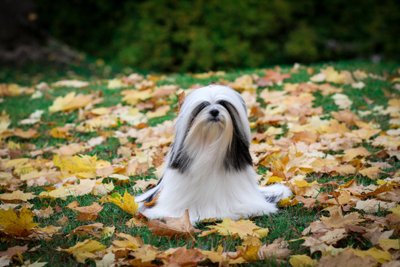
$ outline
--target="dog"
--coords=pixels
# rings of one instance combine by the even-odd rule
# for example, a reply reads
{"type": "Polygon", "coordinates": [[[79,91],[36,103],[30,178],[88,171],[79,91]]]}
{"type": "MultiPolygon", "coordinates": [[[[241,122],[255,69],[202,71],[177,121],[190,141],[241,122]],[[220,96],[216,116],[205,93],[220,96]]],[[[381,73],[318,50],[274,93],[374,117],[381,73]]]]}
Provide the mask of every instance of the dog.
{"type": "Polygon", "coordinates": [[[179,113],[175,128],[175,139],[166,158],[166,165],[162,177],[155,187],[136,197],[140,212],[149,219],[169,217],[180,217],[188,210],[191,221],[196,222],[207,219],[221,219],[226,218],[237,219],[270,214],[277,211],[276,202],[291,195],[290,189],[282,184],[277,184],[265,187],[259,187],[257,181],[249,149],[251,141],[251,135],[246,106],[240,94],[227,86],[217,85],[210,85],[195,90],[186,97],[179,113]]]}

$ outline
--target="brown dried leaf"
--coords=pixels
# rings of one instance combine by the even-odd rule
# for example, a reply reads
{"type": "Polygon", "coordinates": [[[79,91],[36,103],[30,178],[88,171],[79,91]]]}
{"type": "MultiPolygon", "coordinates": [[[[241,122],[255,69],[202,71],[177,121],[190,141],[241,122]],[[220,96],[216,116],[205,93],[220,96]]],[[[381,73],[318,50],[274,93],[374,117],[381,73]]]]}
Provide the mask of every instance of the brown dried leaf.
{"type": "Polygon", "coordinates": [[[190,221],[189,213],[187,209],[182,217],[174,218],[169,217],[164,219],[165,222],[158,220],[150,220],[147,224],[151,232],[156,235],[161,236],[173,237],[180,236],[188,238],[189,237],[193,238],[195,233],[199,232],[199,230],[194,228],[190,221]]]}
{"type": "Polygon", "coordinates": [[[261,247],[258,252],[258,256],[260,260],[271,258],[279,259],[280,260],[287,259],[291,253],[291,252],[288,248],[289,245],[288,242],[281,238],[279,238],[274,240],[271,244],[266,245],[266,244],[261,247]]]}
{"type": "Polygon", "coordinates": [[[318,266],[330,267],[343,267],[364,266],[375,266],[377,262],[374,258],[370,257],[361,257],[355,254],[354,254],[351,250],[347,249],[335,255],[326,255],[321,258],[318,264],[318,266]]]}
{"type": "Polygon", "coordinates": [[[171,254],[164,258],[163,259],[165,266],[197,266],[199,262],[203,261],[206,258],[199,249],[188,249],[184,247],[180,247],[180,248],[174,250],[171,254]]]}
{"type": "Polygon", "coordinates": [[[82,221],[89,221],[96,220],[97,217],[99,212],[102,211],[103,207],[96,202],[94,202],[90,205],[88,206],[84,206],[80,207],[75,204],[75,202],[71,202],[67,207],[75,211],[78,211],[79,213],[77,220],[82,221]]]}
{"type": "Polygon", "coordinates": [[[328,217],[322,216],[320,220],[326,225],[333,228],[341,228],[345,226],[346,225],[356,225],[364,220],[360,218],[360,214],[356,212],[353,212],[343,216],[341,209],[336,206],[329,209],[328,209],[330,213],[330,217],[328,217]]]}

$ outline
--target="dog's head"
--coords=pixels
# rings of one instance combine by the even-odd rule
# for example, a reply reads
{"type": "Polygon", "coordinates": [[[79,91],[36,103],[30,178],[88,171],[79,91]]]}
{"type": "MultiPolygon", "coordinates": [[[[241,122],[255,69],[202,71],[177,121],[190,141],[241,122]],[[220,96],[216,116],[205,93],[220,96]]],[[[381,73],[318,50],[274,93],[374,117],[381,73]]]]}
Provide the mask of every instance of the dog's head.
{"type": "Polygon", "coordinates": [[[196,158],[201,153],[210,153],[210,157],[215,156],[217,161],[221,159],[226,170],[240,170],[250,164],[251,166],[251,158],[249,153],[250,135],[250,130],[245,103],[238,93],[226,86],[211,85],[196,90],[189,94],[182,105],[176,126],[176,134],[174,143],[170,154],[169,167],[178,169],[179,171],[184,172],[196,158]]]}

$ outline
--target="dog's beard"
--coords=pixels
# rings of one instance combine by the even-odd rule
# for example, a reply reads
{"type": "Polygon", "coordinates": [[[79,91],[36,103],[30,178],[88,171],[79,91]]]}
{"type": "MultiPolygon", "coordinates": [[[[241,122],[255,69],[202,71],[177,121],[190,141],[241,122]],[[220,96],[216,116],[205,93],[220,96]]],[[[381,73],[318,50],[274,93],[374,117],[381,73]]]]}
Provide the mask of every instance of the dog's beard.
{"type": "Polygon", "coordinates": [[[199,169],[206,168],[208,169],[213,168],[217,170],[223,167],[223,163],[232,140],[233,136],[233,130],[232,121],[229,115],[226,111],[221,111],[219,117],[216,119],[209,117],[207,109],[194,120],[194,121],[184,141],[182,150],[186,152],[186,156],[191,159],[192,166],[192,171],[198,171],[199,169]]]}

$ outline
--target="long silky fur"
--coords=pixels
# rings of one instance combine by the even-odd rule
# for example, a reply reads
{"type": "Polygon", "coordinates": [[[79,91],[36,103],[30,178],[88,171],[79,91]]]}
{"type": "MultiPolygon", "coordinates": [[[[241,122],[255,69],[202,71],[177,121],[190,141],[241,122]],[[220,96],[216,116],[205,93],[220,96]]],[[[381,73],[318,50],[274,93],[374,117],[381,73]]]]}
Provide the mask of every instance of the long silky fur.
{"type": "Polygon", "coordinates": [[[275,185],[261,188],[257,186],[256,174],[253,169],[249,148],[251,137],[246,107],[242,98],[238,93],[226,86],[212,85],[194,91],[185,99],[176,123],[175,138],[166,159],[166,166],[162,178],[156,186],[135,199],[139,202],[139,211],[149,218],[177,217],[182,216],[187,208],[193,222],[210,218],[222,219],[227,217],[235,219],[272,213],[277,211],[276,202],[291,195],[290,189],[282,185],[275,185]],[[209,112],[214,109],[219,110],[218,118],[213,118],[209,112]],[[153,206],[144,205],[148,202],[155,202],[153,206]]]}

